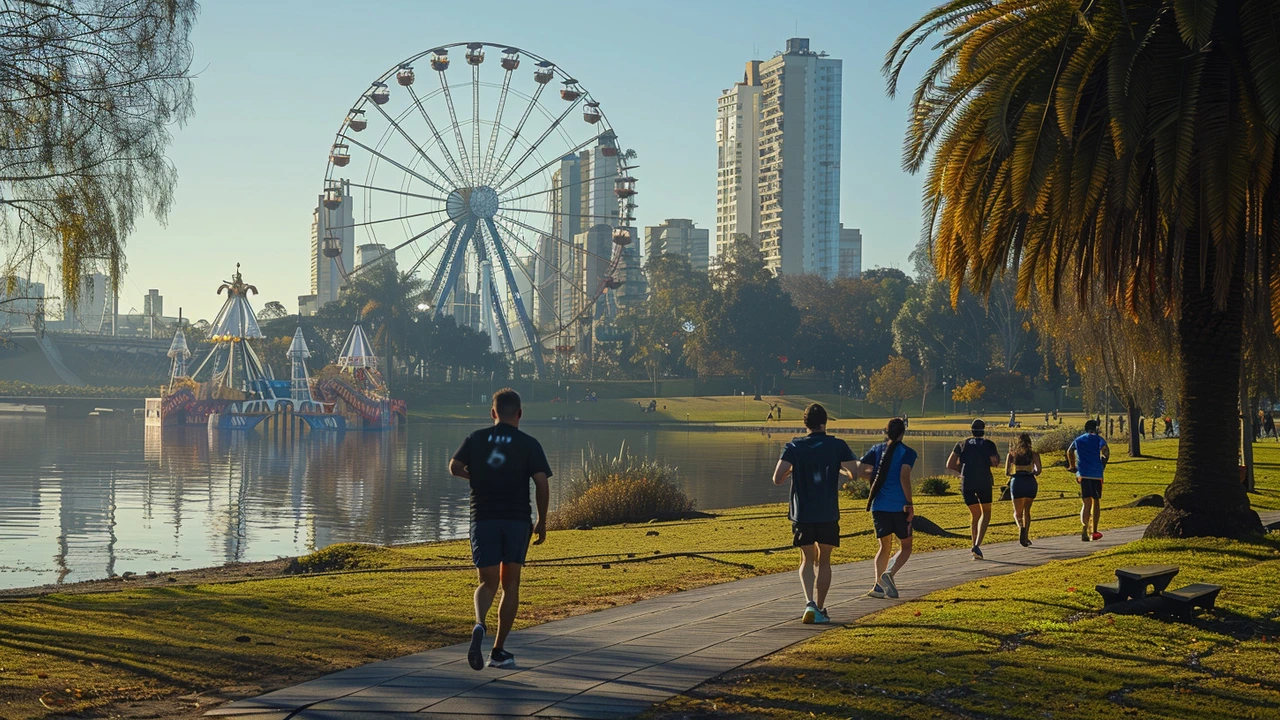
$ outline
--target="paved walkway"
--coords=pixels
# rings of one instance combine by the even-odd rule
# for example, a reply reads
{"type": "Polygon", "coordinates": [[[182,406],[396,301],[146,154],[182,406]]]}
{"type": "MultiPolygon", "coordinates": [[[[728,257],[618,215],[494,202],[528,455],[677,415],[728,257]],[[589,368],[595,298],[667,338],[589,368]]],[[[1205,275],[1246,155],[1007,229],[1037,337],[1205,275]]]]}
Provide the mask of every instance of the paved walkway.
{"type": "MultiPolygon", "coordinates": [[[[255,698],[223,705],[207,714],[244,720],[428,720],[494,718],[549,718],[608,719],[629,717],[734,668],[901,601],[863,598],[873,579],[870,560],[835,566],[828,603],[833,625],[802,625],[798,619],[803,605],[795,573],[766,575],[673,594],[513,632],[507,643],[519,663],[518,669],[472,671],[465,660],[466,645],[456,645],[354,668],[255,698]]],[[[1108,530],[1100,542],[1082,543],[1078,536],[1039,538],[1029,550],[1011,542],[985,546],[986,562],[973,562],[967,549],[916,554],[897,578],[903,600],[980,578],[1009,573],[1058,559],[1076,558],[1141,538],[1144,526],[1108,530]]],[[[1280,513],[1269,513],[1264,522],[1280,519],[1280,513]]]]}

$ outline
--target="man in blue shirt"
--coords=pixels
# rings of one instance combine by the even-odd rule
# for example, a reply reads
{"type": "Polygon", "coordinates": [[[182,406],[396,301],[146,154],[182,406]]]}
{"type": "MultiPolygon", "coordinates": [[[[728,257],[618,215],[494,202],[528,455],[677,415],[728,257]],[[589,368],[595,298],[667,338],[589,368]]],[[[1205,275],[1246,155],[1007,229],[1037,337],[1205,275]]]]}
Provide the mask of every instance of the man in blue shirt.
{"type": "Polygon", "coordinates": [[[845,441],[825,434],[828,414],[822,405],[814,403],[805,409],[802,420],[811,434],[794,439],[786,445],[773,475],[774,485],[781,485],[787,477],[791,477],[790,503],[788,516],[793,525],[793,545],[802,551],[799,573],[806,600],[802,623],[829,623],[825,600],[831,581],[830,557],[832,550],[840,545],[839,516],[839,488],[842,471],[853,477],[855,457],[845,441]]]}
{"type": "Polygon", "coordinates": [[[1092,419],[1085,422],[1085,433],[1074,440],[1068,449],[1068,469],[1076,473],[1082,500],[1081,520],[1082,524],[1081,541],[1100,540],[1103,536],[1099,531],[1100,505],[1104,468],[1109,459],[1109,449],[1106,441],[1098,433],[1098,421],[1092,419]],[[1092,533],[1090,533],[1090,524],[1092,520],[1092,533]]]}
{"type": "Polygon", "coordinates": [[[896,573],[904,566],[912,551],[912,523],[914,516],[912,497],[911,472],[918,454],[902,442],[906,424],[902,418],[893,418],[888,422],[885,433],[887,441],[873,447],[860,459],[859,474],[872,482],[867,507],[872,514],[874,528],[879,544],[874,563],[877,581],[868,595],[877,598],[895,598],[899,596],[895,581],[896,573]],[[897,535],[901,549],[890,568],[889,563],[892,550],[892,537],[897,535]]]}

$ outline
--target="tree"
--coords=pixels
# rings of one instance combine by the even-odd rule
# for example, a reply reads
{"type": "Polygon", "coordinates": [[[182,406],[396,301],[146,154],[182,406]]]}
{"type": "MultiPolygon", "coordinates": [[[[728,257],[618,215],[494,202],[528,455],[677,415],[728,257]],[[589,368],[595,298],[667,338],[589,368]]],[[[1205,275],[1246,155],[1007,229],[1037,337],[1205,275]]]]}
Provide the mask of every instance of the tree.
{"type": "Polygon", "coordinates": [[[194,104],[189,36],[198,11],[196,0],[50,0],[41,2],[6,2],[0,5],[0,165],[0,244],[6,251],[0,275],[30,274],[31,266],[52,260],[59,272],[66,306],[74,309],[82,279],[98,262],[105,262],[114,294],[124,268],[124,241],[145,208],[163,221],[168,211],[177,174],[165,154],[170,141],[169,128],[188,119],[194,104]]]}
{"type": "Polygon", "coordinates": [[[703,333],[694,333],[690,341],[703,361],[710,358],[722,358],[730,370],[746,377],[760,397],[766,376],[779,373],[782,365],[780,358],[788,353],[799,319],[798,312],[778,280],[766,268],[758,246],[746,236],[737,235],[724,261],[712,279],[712,288],[702,301],[700,313],[703,319],[703,333]]]}
{"type": "Polygon", "coordinates": [[[918,379],[913,375],[909,361],[901,356],[892,356],[887,363],[871,375],[866,398],[878,404],[889,406],[893,416],[899,416],[903,403],[914,396],[918,390],[918,379]]]}
{"type": "Polygon", "coordinates": [[[671,369],[675,363],[684,363],[686,359],[685,346],[686,337],[697,332],[702,323],[700,306],[711,290],[707,274],[696,271],[685,256],[664,253],[648,261],[646,273],[649,284],[649,297],[647,301],[627,310],[620,320],[621,326],[632,331],[631,360],[643,366],[653,383],[656,396],[659,377],[664,368],[671,369]]]}
{"type": "Polygon", "coordinates": [[[972,403],[979,401],[984,397],[986,390],[985,386],[981,381],[975,380],[971,380],[966,383],[953,389],[952,394],[952,400],[956,402],[964,402],[966,405],[966,410],[969,411],[972,403]]]}
{"type": "Polygon", "coordinates": [[[923,286],[922,291],[906,301],[893,322],[894,348],[899,354],[914,358],[921,369],[921,410],[923,414],[928,393],[933,385],[937,371],[942,368],[953,368],[959,346],[966,342],[972,343],[972,338],[966,338],[951,325],[957,318],[957,314],[950,304],[946,284],[933,282],[923,286]]]}
{"type": "Polygon", "coordinates": [[[1013,410],[1015,401],[1025,397],[1028,386],[1028,379],[1020,373],[1014,372],[995,372],[987,375],[983,383],[986,396],[1000,408],[1013,410]]]}
{"type": "Polygon", "coordinates": [[[1239,481],[1237,419],[1245,287],[1256,293],[1280,328],[1280,264],[1280,181],[1280,141],[1279,4],[1266,0],[1212,3],[1187,0],[951,0],[929,12],[896,40],[884,64],[891,95],[911,52],[937,32],[939,56],[923,77],[913,98],[903,164],[912,172],[930,164],[925,186],[925,208],[936,274],[952,283],[953,301],[965,281],[984,295],[1005,272],[1017,275],[1019,304],[1026,305],[1034,291],[1056,306],[1063,288],[1074,284],[1088,295],[1092,280],[1100,283],[1108,303],[1139,319],[1164,314],[1150,292],[1157,287],[1173,298],[1179,336],[1181,428],[1177,467],[1162,510],[1147,528],[1148,537],[1241,536],[1262,532],[1261,523],[1239,481]]]}

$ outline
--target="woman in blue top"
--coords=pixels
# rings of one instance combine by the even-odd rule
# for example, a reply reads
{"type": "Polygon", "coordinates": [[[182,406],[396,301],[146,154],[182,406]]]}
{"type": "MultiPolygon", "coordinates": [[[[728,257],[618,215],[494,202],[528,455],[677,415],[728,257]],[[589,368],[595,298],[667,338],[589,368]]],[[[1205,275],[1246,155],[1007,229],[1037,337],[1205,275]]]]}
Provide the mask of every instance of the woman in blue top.
{"type": "Polygon", "coordinates": [[[897,598],[899,594],[893,578],[910,557],[912,545],[911,523],[914,518],[912,500],[911,471],[918,454],[902,442],[906,424],[899,417],[889,420],[885,431],[886,442],[876,445],[860,459],[859,476],[871,480],[867,509],[872,513],[875,531],[879,544],[875,559],[876,583],[868,596],[880,598],[897,598]],[[894,534],[899,538],[901,549],[890,568],[889,562],[894,534]]]}

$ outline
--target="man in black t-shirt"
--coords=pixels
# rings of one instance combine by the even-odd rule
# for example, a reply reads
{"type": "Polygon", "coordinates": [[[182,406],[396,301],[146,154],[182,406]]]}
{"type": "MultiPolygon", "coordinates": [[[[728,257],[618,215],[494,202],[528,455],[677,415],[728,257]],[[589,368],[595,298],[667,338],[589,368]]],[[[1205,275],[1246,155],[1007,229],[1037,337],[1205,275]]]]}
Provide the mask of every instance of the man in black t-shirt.
{"type": "Polygon", "coordinates": [[[972,437],[956,445],[948,459],[947,468],[962,477],[961,490],[963,498],[971,513],[971,525],[972,553],[975,560],[980,560],[983,556],[980,546],[985,536],[990,520],[993,489],[993,479],[991,468],[1000,465],[999,451],[993,442],[984,438],[985,422],[976,418],[971,425],[972,437]]]}
{"type": "Polygon", "coordinates": [[[470,538],[473,561],[478,570],[480,583],[474,594],[475,623],[467,659],[473,669],[480,670],[484,665],[481,644],[486,630],[485,619],[501,586],[502,598],[499,608],[499,625],[489,662],[490,667],[507,668],[515,666],[514,656],[504,649],[504,642],[512,627],[518,609],[520,577],[531,536],[536,533],[535,545],[545,541],[549,496],[548,478],[553,475],[539,441],[517,429],[522,415],[520,396],[509,387],[494,394],[491,415],[496,424],[471,433],[464,441],[449,463],[450,474],[470,481],[470,538]],[[536,486],[537,520],[531,523],[529,483],[531,478],[536,486]]]}
{"type": "Polygon", "coordinates": [[[793,525],[793,545],[801,550],[802,556],[799,572],[806,600],[802,623],[829,623],[824,603],[831,581],[830,557],[832,550],[840,544],[839,517],[839,488],[842,469],[853,478],[855,456],[844,440],[826,435],[827,414],[823,406],[815,403],[804,410],[803,421],[811,434],[796,438],[786,445],[773,475],[774,485],[781,485],[787,477],[791,477],[789,517],[793,525]]]}

